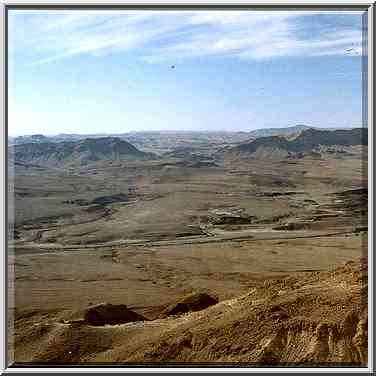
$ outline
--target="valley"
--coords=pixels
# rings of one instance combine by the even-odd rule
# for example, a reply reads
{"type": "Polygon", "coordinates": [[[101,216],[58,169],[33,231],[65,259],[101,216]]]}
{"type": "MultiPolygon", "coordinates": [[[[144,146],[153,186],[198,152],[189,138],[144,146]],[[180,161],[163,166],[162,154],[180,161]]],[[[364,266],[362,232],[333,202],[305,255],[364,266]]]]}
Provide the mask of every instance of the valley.
{"type": "Polygon", "coordinates": [[[368,230],[367,129],[323,130],[293,127],[291,132],[285,130],[279,135],[273,130],[257,134],[237,133],[226,137],[213,133],[196,134],[193,140],[185,134],[138,135],[138,143],[111,136],[58,142],[18,143],[10,146],[9,161],[10,204],[11,227],[9,243],[9,277],[14,293],[10,298],[13,337],[10,344],[11,354],[16,363],[61,363],[72,362],[96,364],[141,362],[152,364],[161,362],[184,363],[308,363],[344,362],[364,365],[366,361],[364,324],[367,294],[365,272],[368,230]],[[84,322],[84,310],[104,304],[123,305],[146,320],[96,326],[84,322]],[[184,296],[200,293],[215,297],[218,303],[204,309],[163,318],[165,310],[184,296]],[[324,346],[321,332],[338,334],[328,351],[307,350],[315,345],[324,346]],[[351,321],[349,332],[342,331],[343,319],[351,321]],[[359,344],[348,345],[356,336],[359,344]],[[240,335],[245,339],[236,343],[235,337],[240,335]],[[288,348],[286,336],[293,339],[288,348]]]}

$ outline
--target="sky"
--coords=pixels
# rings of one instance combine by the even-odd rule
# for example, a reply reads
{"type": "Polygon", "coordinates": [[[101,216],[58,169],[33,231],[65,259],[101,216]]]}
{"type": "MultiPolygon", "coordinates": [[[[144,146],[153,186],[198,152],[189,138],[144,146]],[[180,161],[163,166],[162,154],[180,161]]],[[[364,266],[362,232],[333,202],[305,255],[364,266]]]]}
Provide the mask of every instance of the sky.
{"type": "Polygon", "coordinates": [[[166,130],[222,131],[250,131],[258,128],[291,126],[299,124],[321,127],[357,127],[362,125],[362,12],[350,11],[325,12],[321,11],[207,11],[101,10],[8,10],[8,135],[76,133],[81,134],[166,130]]]}

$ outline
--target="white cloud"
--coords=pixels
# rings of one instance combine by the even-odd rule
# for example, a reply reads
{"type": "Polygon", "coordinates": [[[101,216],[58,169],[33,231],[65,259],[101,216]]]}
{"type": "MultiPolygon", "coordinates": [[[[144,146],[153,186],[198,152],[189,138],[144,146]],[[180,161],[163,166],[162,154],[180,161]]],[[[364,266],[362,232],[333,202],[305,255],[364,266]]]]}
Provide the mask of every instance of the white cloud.
{"type": "Polygon", "coordinates": [[[341,16],[343,21],[345,12],[295,11],[255,11],[251,12],[239,11],[48,11],[40,12],[19,11],[10,15],[10,49],[28,51],[26,65],[39,65],[84,54],[99,56],[137,49],[145,60],[151,63],[174,59],[184,59],[202,56],[220,56],[256,60],[290,56],[360,55],[362,38],[360,18],[361,12],[346,12],[348,22],[344,25],[336,21],[336,16],[341,16]]]}

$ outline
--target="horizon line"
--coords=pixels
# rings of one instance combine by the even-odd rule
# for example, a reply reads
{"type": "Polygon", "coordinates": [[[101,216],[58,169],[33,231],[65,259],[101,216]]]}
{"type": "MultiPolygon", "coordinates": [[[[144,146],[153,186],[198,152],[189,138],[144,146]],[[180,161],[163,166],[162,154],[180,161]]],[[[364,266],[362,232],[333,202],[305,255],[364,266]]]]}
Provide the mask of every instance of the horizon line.
{"type": "Polygon", "coordinates": [[[192,133],[250,133],[255,131],[275,129],[292,128],[300,126],[304,126],[309,128],[328,129],[338,129],[347,128],[351,129],[356,128],[368,128],[368,125],[348,126],[336,126],[330,127],[315,126],[303,124],[298,124],[290,126],[274,126],[262,128],[257,128],[250,130],[201,130],[179,129],[169,129],[147,130],[135,130],[123,132],[108,132],[100,133],[102,132],[86,133],[38,133],[16,134],[12,134],[8,133],[8,138],[12,137],[13,138],[27,136],[34,136],[39,135],[47,137],[55,137],[63,135],[74,136],[97,136],[102,135],[106,136],[131,134],[138,133],[183,133],[187,132],[192,133]]]}

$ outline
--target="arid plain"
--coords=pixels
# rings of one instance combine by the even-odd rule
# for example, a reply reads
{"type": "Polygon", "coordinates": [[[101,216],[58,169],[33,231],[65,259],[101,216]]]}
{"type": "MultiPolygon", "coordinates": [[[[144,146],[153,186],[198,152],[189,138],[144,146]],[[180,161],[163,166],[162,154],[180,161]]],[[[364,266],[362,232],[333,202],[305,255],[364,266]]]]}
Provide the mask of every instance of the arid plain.
{"type": "Polygon", "coordinates": [[[9,170],[10,194],[10,214],[14,227],[9,244],[9,285],[14,293],[10,294],[9,314],[11,333],[9,341],[11,355],[16,363],[104,363],[129,364],[192,363],[303,364],[346,363],[365,365],[367,361],[366,311],[367,291],[366,267],[367,247],[367,146],[364,140],[350,143],[346,131],[331,139],[325,130],[293,129],[290,134],[251,138],[244,132],[228,136],[204,134],[142,134],[126,138],[105,137],[71,141],[28,143],[10,146],[9,170]],[[102,305],[110,308],[125,305],[128,312],[140,315],[142,319],[94,324],[87,320],[87,311],[102,305]],[[184,297],[211,296],[216,302],[169,315],[184,297]],[[127,140],[138,148],[129,148],[127,140]],[[56,144],[63,145],[65,149],[56,149],[56,144]]]}

